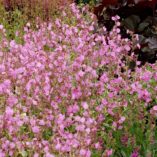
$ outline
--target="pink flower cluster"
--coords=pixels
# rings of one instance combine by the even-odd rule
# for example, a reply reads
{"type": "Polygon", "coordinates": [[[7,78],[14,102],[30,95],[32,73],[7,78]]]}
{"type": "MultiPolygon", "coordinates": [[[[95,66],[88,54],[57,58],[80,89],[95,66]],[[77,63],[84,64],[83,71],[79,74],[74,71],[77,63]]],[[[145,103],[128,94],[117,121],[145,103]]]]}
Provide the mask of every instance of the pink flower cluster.
{"type": "Polygon", "coordinates": [[[68,12],[64,12],[61,18],[52,23],[47,24],[42,23],[36,31],[25,27],[24,44],[22,45],[18,44],[14,41],[8,41],[5,37],[5,30],[1,29],[1,35],[0,54],[0,157],[19,155],[38,157],[42,155],[46,157],[63,156],[91,157],[92,150],[103,150],[109,157],[114,152],[114,148],[110,148],[103,143],[103,139],[100,132],[106,132],[108,137],[112,132],[108,133],[104,130],[103,125],[108,123],[113,130],[122,129],[124,124],[129,118],[119,109],[125,108],[137,101],[142,103],[149,103],[152,99],[156,97],[153,87],[156,86],[151,80],[157,81],[157,74],[153,71],[157,71],[157,65],[148,66],[152,69],[138,68],[133,72],[129,69],[128,63],[133,60],[136,61],[133,51],[136,46],[136,37],[134,34],[132,39],[122,39],[119,30],[118,16],[114,18],[116,24],[111,32],[107,32],[105,28],[97,30],[97,24],[93,15],[85,10],[80,11],[73,3],[68,11],[72,17],[65,16],[68,12]],[[125,98],[126,93],[132,95],[136,101],[125,98]],[[109,123],[106,119],[107,115],[112,117],[112,123],[109,123]],[[144,87],[144,82],[148,83],[147,85],[150,91],[144,87]],[[131,50],[133,55],[128,55],[131,50]],[[82,14],[86,11],[87,15],[82,14]],[[91,20],[90,18],[85,16],[91,16],[91,20]],[[130,78],[133,74],[133,79],[130,78]]]}

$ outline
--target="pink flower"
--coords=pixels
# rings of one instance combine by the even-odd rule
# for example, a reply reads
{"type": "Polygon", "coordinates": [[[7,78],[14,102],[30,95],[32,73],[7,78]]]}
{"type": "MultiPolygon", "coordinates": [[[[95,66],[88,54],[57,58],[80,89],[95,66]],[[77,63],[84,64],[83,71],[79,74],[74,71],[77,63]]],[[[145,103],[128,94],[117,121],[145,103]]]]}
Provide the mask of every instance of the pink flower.
{"type": "Polygon", "coordinates": [[[89,107],[88,104],[86,103],[88,102],[82,102],[82,106],[86,111],[89,107]]]}
{"type": "Polygon", "coordinates": [[[145,100],[146,102],[150,102],[151,100],[151,95],[146,89],[144,90],[138,90],[138,98],[141,99],[145,100]]]}
{"type": "Polygon", "coordinates": [[[5,66],[2,64],[0,64],[0,71],[1,73],[5,71],[5,66]]]}
{"type": "Polygon", "coordinates": [[[126,51],[130,51],[131,47],[130,49],[130,46],[127,45],[124,47],[126,51]]]}
{"type": "Polygon", "coordinates": [[[95,142],[95,147],[96,149],[100,149],[101,147],[100,143],[98,141],[96,144],[95,142]]]}
{"type": "Polygon", "coordinates": [[[46,153],[45,157],[55,157],[53,154],[47,153],[46,153]]]}
{"type": "Polygon", "coordinates": [[[38,126],[34,126],[33,128],[32,126],[32,131],[35,133],[39,133],[40,131],[39,127],[38,126]]]}
{"type": "Polygon", "coordinates": [[[72,99],[79,99],[82,94],[80,89],[76,88],[77,89],[73,89],[72,92],[72,99]]]}
{"type": "Polygon", "coordinates": [[[87,150],[86,155],[86,157],[91,157],[91,151],[89,150],[87,150]]]}
{"type": "Polygon", "coordinates": [[[101,76],[100,80],[104,83],[107,83],[109,79],[108,78],[106,73],[105,73],[101,76]]]}
{"type": "Polygon", "coordinates": [[[112,149],[107,149],[105,152],[106,156],[109,157],[111,156],[113,152],[112,149]]]}
{"type": "Polygon", "coordinates": [[[4,29],[3,28],[3,25],[0,25],[0,30],[4,29]]]}
{"type": "Polygon", "coordinates": [[[4,56],[3,55],[3,52],[0,52],[0,57],[4,56]]]}
{"type": "Polygon", "coordinates": [[[14,96],[10,96],[7,100],[7,103],[11,106],[12,106],[18,103],[18,99],[14,96]]]}
{"type": "Polygon", "coordinates": [[[147,82],[151,79],[152,75],[153,74],[149,71],[145,71],[147,72],[143,73],[143,77],[142,75],[141,79],[147,82]]]}
{"type": "Polygon", "coordinates": [[[39,155],[40,154],[36,153],[32,156],[35,157],[39,157],[39,155]]]}
{"type": "Polygon", "coordinates": [[[138,151],[134,151],[131,155],[130,157],[139,157],[139,155],[138,151]]]}
{"type": "Polygon", "coordinates": [[[80,155],[83,156],[87,155],[86,154],[86,150],[85,149],[81,149],[80,151],[80,155]]]}
{"type": "Polygon", "coordinates": [[[157,111],[157,105],[155,105],[154,107],[153,105],[153,110],[156,111],[157,111]]]}
{"type": "Polygon", "coordinates": [[[157,81],[157,71],[154,75],[155,80],[157,81]]]}
{"type": "Polygon", "coordinates": [[[2,157],[6,157],[6,153],[5,155],[4,150],[3,152],[1,148],[0,151],[0,156],[2,157]]]}
{"type": "Polygon", "coordinates": [[[59,143],[57,144],[56,144],[55,148],[56,150],[60,150],[61,148],[61,144],[59,143]]]}
{"type": "Polygon", "coordinates": [[[76,128],[77,131],[84,131],[85,129],[85,125],[78,125],[76,128]]]}
{"type": "Polygon", "coordinates": [[[14,40],[13,40],[10,42],[10,46],[11,48],[16,47],[17,49],[17,46],[14,40]]]}
{"type": "Polygon", "coordinates": [[[121,124],[125,121],[126,118],[122,116],[119,121],[120,125],[121,124]]]}
{"type": "Polygon", "coordinates": [[[6,107],[5,113],[7,114],[5,115],[12,116],[13,116],[14,112],[12,108],[8,107],[6,107]]]}

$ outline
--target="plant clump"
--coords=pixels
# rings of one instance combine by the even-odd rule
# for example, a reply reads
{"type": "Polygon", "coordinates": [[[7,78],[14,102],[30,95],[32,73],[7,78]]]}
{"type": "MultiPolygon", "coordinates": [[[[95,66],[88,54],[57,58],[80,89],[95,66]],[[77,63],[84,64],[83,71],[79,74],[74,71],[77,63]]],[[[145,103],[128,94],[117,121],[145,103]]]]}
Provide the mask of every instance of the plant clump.
{"type": "Polygon", "coordinates": [[[120,25],[119,16],[111,17],[115,24],[111,31],[107,31],[105,27],[97,29],[98,25],[95,16],[85,7],[79,8],[73,3],[63,11],[61,16],[54,21],[47,23],[36,24],[36,31],[30,28],[31,24],[27,24],[24,29],[23,42],[18,44],[15,40],[8,41],[5,28],[0,24],[0,111],[0,157],[10,156],[37,157],[41,156],[50,157],[59,156],[69,157],[76,156],[81,157],[108,156],[134,156],[138,154],[143,156],[149,153],[152,155],[156,154],[156,148],[157,132],[155,123],[157,111],[157,64],[147,64],[141,68],[134,51],[138,46],[138,35],[128,32],[132,38],[122,38],[119,27],[120,25]],[[137,65],[132,67],[133,64],[137,65]]]}

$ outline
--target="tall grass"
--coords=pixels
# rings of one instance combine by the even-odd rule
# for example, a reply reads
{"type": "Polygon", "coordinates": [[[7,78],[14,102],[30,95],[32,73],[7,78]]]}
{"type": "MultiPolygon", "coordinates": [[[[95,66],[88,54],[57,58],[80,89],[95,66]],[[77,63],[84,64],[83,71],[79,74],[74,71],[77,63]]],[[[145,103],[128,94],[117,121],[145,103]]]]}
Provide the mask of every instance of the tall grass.
{"type": "Polygon", "coordinates": [[[2,24],[6,30],[7,35],[8,39],[13,40],[13,39],[17,41],[18,43],[21,42],[21,38],[20,41],[17,38],[16,34],[19,33],[22,35],[23,35],[23,29],[26,24],[30,22],[31,24],[31,28],[35,26],[36,28],[36,20],[37,18],[41,20],[39,21],[54,21],[60,14],[63,9],[71,3],[74,1],[72,0],[26,0],[0,0],[0,24],[2,24]]]}
{"type": "Polygon", "coordinates": [[[40,17],[47,20],[51,18],[52,16],[58,12],[58,9],[64,7],[66,5],[68,5],[74,1],[72,0],[0,0],[0,4],[3,5],[6,11],[12,11],[16,9],[20,10],[24,14],[26,14],[29,18],[40,17]]]}

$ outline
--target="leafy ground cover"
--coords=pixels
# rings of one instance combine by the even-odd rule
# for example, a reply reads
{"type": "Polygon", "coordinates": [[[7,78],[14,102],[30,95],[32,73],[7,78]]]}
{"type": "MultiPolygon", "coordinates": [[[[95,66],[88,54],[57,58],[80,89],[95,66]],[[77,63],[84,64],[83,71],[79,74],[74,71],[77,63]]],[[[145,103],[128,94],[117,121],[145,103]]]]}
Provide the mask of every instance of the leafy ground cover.
{"type": "Polygon", "coordinates": [[[31,23],[22,24],[21,32],[13,31],[13,38],[8,37],[8,30],[5,25],[0,25],[0,156],[3,157],[43,157],[137,157],[147,157],[149,156],[156,157],[157,153],[157,93],[157,63],[152,64],[146,63],[143,67],[135,54],[135,50],[140,48],[138,35],[128,30],[129,38],[122,38],[120,27],[120,16],[113,16],[112,20],[114,23],[113,29],[109,31],[104,27],[99,27],[95,15],[88,11],[88,7],[80,7],[73,4],[69,6],[65,7],[61,14],[54,20],[47,22],[41,22],[37,19],[33,24],[31,23]]]}

